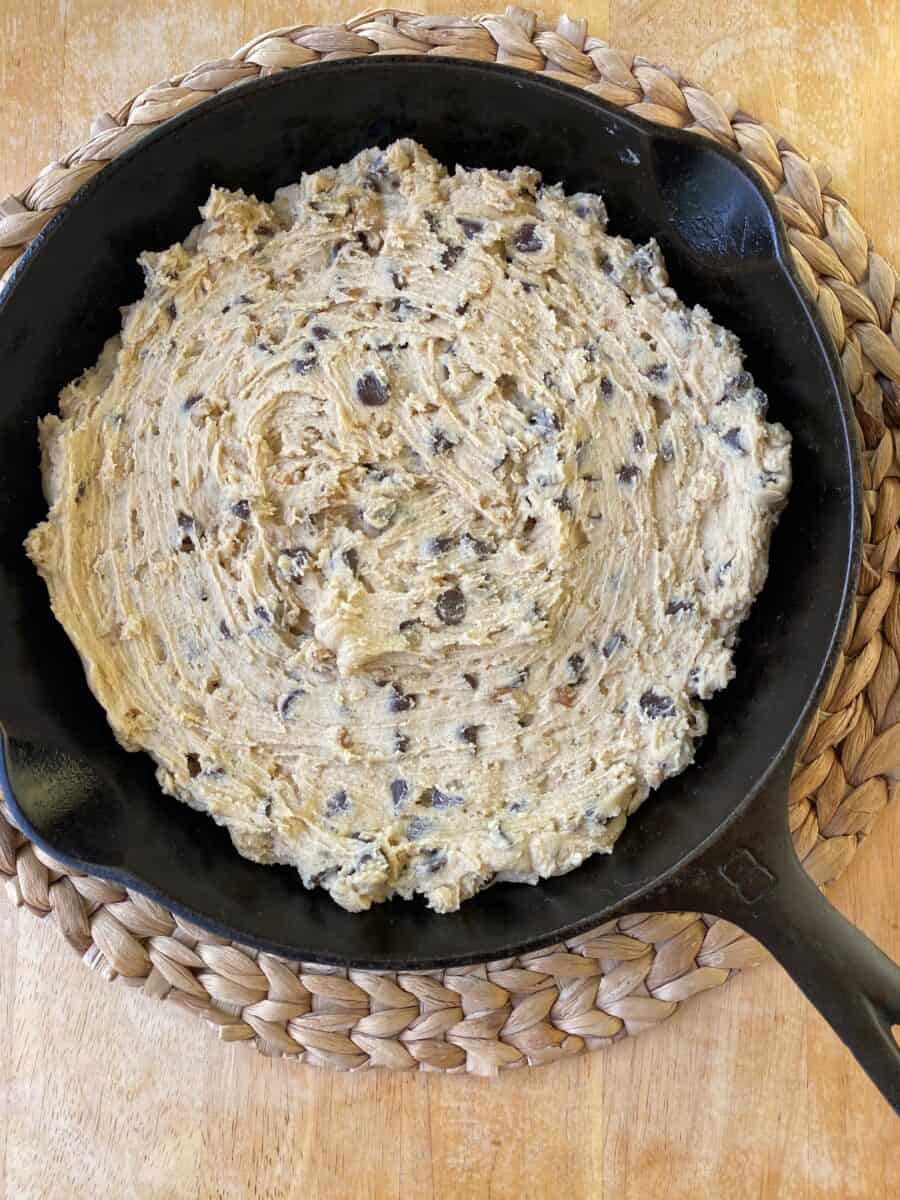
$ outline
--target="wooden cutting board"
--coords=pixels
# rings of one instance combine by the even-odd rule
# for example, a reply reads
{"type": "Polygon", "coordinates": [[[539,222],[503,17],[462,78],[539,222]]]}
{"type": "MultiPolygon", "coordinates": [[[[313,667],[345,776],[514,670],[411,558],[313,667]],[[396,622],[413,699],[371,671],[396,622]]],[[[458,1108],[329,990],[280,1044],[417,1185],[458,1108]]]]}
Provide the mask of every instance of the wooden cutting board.
{"type": "MultiPolygon", "coordinates": [[[[897,1122],[833,1035],[776,967],[759,968],[685,1006],[667,1026],[603,1052],[542,1069],[510,1072],[497,1079],[371,1073],[343,1076],[261,1058],[244,1047],[220,1045],[200,1021],[92,976],[50,928],[0,903],[0,1193],[11,1198],[180,1197],[442,1197],[692,1198],[703,1196],[867,1200],[900,1195],[897,1122]]],[[[587,17],[593,34],[677,68],[784,130],[798,145],[832,164],[836,183],[884,255],[900,265],[900,11],[896,0],[576,0],[547,2],[543,14],[587,17]]],[[[335,21],[356,12],[361,2],[243,0],[0,0],[0,196],[20,188],[48,160],[81,138],[91,116],[174,71],[230,52],[253,34],[278,25],[335,21]]],[[[900,960],[900,805],[894,805],[831,894],[843,911],[900,960]]],[[[445,0],[411,7],[475,13],[488,5],[445,0]]]]}

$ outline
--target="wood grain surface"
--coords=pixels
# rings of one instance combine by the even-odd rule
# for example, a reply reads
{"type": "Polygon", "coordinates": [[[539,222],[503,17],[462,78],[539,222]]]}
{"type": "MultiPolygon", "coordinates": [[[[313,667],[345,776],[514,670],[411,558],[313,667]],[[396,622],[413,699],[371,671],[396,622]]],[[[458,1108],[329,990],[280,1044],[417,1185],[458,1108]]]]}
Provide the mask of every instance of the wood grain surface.
{"type": "MultiPolygon", "coordinates": [[[[596,1055],[491,1079],[371,1072],[349,1076],[262,1058],[241,1046],[220,1044],[199,1020],[91,975],[51,928],[0,903],[0,1192],[8,1198],[183,1197],[509,1197],[759,1197],[873,1200],[900,1195],[899,1125],[835,1037],[776,966],[759,967],[688,1004],[665,1027],[596,1055]]],[[[900,4],[890,0],[573,0],[542,11],[589,17],[592,32],[652,59],[668,63],[782,129],[797,145],[832,164],[836,182],[883,254],[900,265],[900,4]]],[[[257,0],[0,0],[0,195],[20,189],[46,161],[81,139],[91,117],[177,69],[229,53],[253,34],[282,24],[335,21],[356,11],[358,4],[257,0]]],[[[894,804],[831,895],[841,909],[900,960],[900,805],[894,804]]],[[[480,11],[478,0],[421,5],[436,11],[480,11]]]]}

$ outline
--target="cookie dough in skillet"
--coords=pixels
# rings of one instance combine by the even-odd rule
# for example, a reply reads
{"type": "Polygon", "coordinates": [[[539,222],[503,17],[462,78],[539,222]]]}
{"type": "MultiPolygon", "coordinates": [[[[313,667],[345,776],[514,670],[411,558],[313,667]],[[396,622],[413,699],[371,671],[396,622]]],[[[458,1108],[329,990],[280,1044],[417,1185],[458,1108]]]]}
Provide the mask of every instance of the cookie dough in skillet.
{"type": "Polygon", "coordinates": [[[419,146],[406,140],[304,178],[268,203],[216,188],[187,242],[143,257],[147,288],[95,366],[67,388],[40,428],[48,515],[26,544],[121,744],[153,755],[162,788],[227,826],[239,852],[263,863],[288,863],[351,911],[417,892],[444,913],[496,878],[530,881],[569,870],[612,844],[648,791],[686,767],[706,723],[701,701],[730,680],[735,632],[766,577],[769,535],[789,488],[789,434],[765,419],[766,399],[746,372],[736,338],[674,296],[657,249],[607,235],[602,200],[544,185],[533,169],[447,171],[419,146]]]}

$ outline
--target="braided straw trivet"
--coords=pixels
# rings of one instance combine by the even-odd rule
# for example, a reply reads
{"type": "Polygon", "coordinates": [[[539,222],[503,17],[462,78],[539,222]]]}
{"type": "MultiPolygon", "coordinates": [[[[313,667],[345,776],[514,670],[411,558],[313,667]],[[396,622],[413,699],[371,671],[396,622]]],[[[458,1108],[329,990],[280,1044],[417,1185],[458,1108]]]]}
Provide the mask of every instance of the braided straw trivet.
{"type": "MultiPolygon", "coordinates": [[[[45,170],[25,192],[0,202],[0,272],[10,268],[31,240],[84,182],[151,128],[231,85],[325,59],[387,52],[477,58],[550,74],[657,123],[691,130],[741,153],[772,191],[785,220],[798,269],[839,349],[864,443],[864,550],[856,608],[844,649],[825,699],[801,745],[790,796],[790,822],[797,851],[810,874],[823,885],[840,875],[890,797],[900,756],[900,592],[895,590],[900,519],[900,287],[893,269],[874,251],[843,199],[830,189],[830,170],[809,160],[764,123],[722,104],[675,73],[588,37],[586,23],[564,17],[549,28],[528,12],[512,9],[473,19],[386,10],[333,26],[295,26],[259,36],[230,58],[208,63],[142,92],[114,114],[98,117],[87,142],[45,170]]],[[[623,917],[569,942],[523,957],[442,972],[381,974],[284,961],[233,944],[183,922],[159,905],[105,881],[70,872],[48,859],[0,814],[0,865],[13,903],[54,918],[66,939],[94,969],[196,1011],[227,1040],[255,1040],[258,1050],[340,1070],[372,1066],[487,1072],[579,1054],[644,1030],[671,1016],[680,1003],[765,957],[759,946],[729,922],[689,912],[623,917]]]]}

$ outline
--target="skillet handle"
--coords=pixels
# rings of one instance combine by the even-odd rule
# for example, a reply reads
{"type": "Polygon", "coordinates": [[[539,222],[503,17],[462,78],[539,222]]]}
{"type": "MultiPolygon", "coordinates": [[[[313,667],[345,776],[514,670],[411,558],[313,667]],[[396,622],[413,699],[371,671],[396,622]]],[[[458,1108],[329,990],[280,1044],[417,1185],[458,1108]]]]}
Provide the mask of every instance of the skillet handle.
{"type": "Polygon", "coordinates": [[[722,837],[694,865],[676,878],[667,907],[682,907],[714,913],[737,924],[769,950],[841,1038],[891,1106],[900,1116],[900,1048],[891,1027],[900,1025],[900,968],[834,908],[807,874],[796,855],[788,829],[786,796],[791,762],[777,770],[760,795],[750,801],[722,837]]]}
{"type": "Polygon", "coordinates": [[[896,1112],[900,1116],[900,1046],[892,1033],[892,1025],[900,1026],[900,969],[864,934],[851,924],[823,895],[792,852],[779,873],[777,885],[758,903],[731,917],[771,952],[836,1032],[896,1112]]]}

